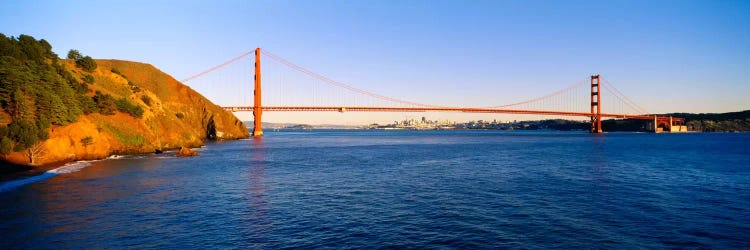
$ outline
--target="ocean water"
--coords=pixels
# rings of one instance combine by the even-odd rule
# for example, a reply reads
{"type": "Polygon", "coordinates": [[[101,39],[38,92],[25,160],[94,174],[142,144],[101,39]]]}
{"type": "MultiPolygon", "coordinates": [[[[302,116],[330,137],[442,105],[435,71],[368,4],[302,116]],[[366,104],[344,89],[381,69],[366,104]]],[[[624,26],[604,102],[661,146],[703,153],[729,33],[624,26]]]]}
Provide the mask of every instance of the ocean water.
{"type": "Polygon", "coordinates": [[[707,248],[730,249],[750,248],[750,134],[654,134],[614,133],[595,135],[578,132],[423,131],[268,131],[264,138],[212,143],[201,149],[199,158],[176,158],[165,155],[134,156],[70,164],[36,177],[0,183],[0,249],[29,248],[323,248],[423,247],[454,248],[707,248]]]}

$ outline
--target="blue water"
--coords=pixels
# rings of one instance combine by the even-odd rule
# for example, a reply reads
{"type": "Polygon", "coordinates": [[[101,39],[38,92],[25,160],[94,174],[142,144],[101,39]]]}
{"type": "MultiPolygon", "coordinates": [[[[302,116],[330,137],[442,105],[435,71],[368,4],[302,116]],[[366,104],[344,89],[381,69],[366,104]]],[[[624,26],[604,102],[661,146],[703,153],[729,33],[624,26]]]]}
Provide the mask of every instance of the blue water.
{"type": "Polygon", "coordinates": [[[37,179],[0,183],[0,248],[277,248],[286,247],[307,248],[436,247],[473,248],[750,248],[750,134],[652,134],[612,133],[600,136],[577,132],[415,131],[312,131],[268,132],[263,139],[209,143],[196,158],[177,158],[162,156],[141,156],[71,164],[37,179]]]}

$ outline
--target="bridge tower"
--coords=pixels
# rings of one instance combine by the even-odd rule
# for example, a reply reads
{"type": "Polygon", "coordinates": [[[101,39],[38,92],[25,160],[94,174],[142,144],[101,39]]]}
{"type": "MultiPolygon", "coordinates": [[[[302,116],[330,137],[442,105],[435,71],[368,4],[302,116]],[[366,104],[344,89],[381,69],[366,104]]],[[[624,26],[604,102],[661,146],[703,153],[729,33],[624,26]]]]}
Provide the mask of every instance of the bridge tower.
{"type": "Polygon", "coordinates": [[[590,133],[602,133],[601,118],[601,80],[600,75],[591,75],[591,128],[590,133]]]}
{"type": "Polygon", "coordinates": [[[254,104],[253,109],[254,125],[252,135],[257,137],[263,135],[262,126],[262,120],[261,89],[261,66],[260,59],[261,53],[260,48],[256,48],[255,53],[255,65],[254,88],[254,104]]]}

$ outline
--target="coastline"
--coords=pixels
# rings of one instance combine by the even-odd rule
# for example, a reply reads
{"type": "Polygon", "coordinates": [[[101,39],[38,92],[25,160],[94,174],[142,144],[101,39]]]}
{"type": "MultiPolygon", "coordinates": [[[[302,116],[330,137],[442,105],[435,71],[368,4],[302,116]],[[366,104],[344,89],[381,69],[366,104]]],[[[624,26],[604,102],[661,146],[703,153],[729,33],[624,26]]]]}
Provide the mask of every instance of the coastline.
{"type": "MultiPolygon", "coordinates": [[[[4,161],[0,162],[0,165],[3,165],[3,169],[0,173],[0,183],[3,183],[41,175],[47,172],[64,166],[70,164],[79,162],[94,161],[102,160],[111,158],[114,156],[128,156],[151,155],[157,154],[154,152],[112,152],[106,156],[82,159],[70,159],[33,166],[9,163],[4,161]]],[[[163,154],[173,153],[180,148],[179,146],[177,147],[163,148],[163,154]]],[[[191,145],[187,148],[193,149],[200,148],[206,144],[200,144],[199,146],[191,145]]],[[[245,138],[235,138],[233,139],[223,139],[226,140],[240,140],[245,138]]]]}
{"type": "MultiPolygon", "coordinates": [[[[0,162],[4,166],[12,166],[4,172],[0,172],[0,193],[7,191],[33,183],[46,180],[58,175],[76,172],[90,165],[90,163],[109,159],[118,159],[122,157],[127,157],[153,155],[158,155],[154,152],[128,152],[126,153],[111,153],[106,156],[87,159],[71,159],[50,163],[42,164],[37,166],[33,166],[14,164],[6,162],[0,162]]],[[[176,157],[175,154],[182,147],[171,147],[163,149],[162,154],[166,156],[171,156],[176,157]]],[[[238,137],[229,139],[225,138],[211,141],[231,141],[248,139],[246,137],[238,137]]],[[[204,142],[199,145],[191,145],[190,149],[196,151],[206,146],[204,142]]]]}

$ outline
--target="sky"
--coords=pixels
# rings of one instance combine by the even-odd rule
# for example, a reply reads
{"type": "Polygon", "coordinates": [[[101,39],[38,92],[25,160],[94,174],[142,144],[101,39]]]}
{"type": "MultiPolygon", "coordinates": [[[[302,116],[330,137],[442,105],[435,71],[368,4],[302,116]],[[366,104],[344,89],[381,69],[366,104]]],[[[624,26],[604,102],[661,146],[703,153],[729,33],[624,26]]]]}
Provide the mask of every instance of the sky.
{"type": "MultiPolygon", "coordinates": [[[[416,102],[450,106],[481,107],[527,100],[564,88],[593,74],[600,74],[636,103],[651,112],[726,112],[750,109],[750,1],[435,1],[168,1],[22,1],[0,0],[0,33],[10,36],[26,34],[49,41],[56,53],[64,57],[69,49],[76,49],[95,58],[109,58],[147,62],[180,80],[255,48],[260,47],[304,67],[347,84],[383,95],[416,102]]],[[[444,113],[326,114],[277,113],[265,112],[264,121],[349,124],[390,121],[426,116],[430,119],[529,119],[525,116],[453,114],[444,113]]],[[[223,93],[210,99],[221,106],[223,93]]],[[[274,81],[264,81],[264,88],[273,89],[274,81]]],[[[248,114],[238,114],[242,120],[251,120],[248,114]]],[[[227,96],[238,92],[226,89],[227,96]]]]}

